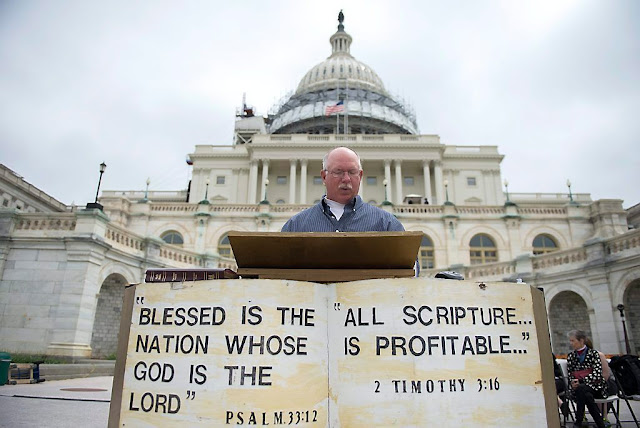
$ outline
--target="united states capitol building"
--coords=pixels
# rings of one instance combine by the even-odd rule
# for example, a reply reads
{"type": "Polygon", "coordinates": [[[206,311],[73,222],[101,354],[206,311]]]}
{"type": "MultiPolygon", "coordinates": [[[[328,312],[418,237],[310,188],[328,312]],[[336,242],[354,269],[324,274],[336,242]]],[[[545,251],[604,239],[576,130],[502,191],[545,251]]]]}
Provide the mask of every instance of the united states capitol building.
{"type": "Polygon", "coordinates": [[[415,113],[400,99],[390,94],[376,72],[351,54],[352,37],[345,31],[342,16],[337,30],[330,38],[330,56],[310,69],[301,79],[295,91],[264,117],[245,104],[237,111],[234,140],[221,145],[197,145],[188,157],[193,179],[180,191],[104,190],[99,200],[104,210],[76,208],[63,204],[3,165],[0,172],[0,350],[80,357],[111,355],[115,353],[124,285],[142,281],[146,268],[236,267],[227,236],[229,231],[278,231],[288,218],[320,200],[325,191],[320,176],[322,156],[332,147],[349,146],[361,155],[364,172],[360,192],[362,199],[393,213],[408,230],[424,233],[419,255],[422,276],[432,276],[439,270],[454,270],[474,281],[522,281],[544,289],[554,352],[567,353],[566,332],[576,327],[588,331],[598,349],[608,353],[625,353],[625,339],[618,305],[623,303],[632,353],[640,350],[640,205],[624,210],[620,199],[592,200],[589,194],[508,193],[501,175],[502,156],[497,146],[459,146],[442,144],[438,135],[419,133],[415,113]]]}

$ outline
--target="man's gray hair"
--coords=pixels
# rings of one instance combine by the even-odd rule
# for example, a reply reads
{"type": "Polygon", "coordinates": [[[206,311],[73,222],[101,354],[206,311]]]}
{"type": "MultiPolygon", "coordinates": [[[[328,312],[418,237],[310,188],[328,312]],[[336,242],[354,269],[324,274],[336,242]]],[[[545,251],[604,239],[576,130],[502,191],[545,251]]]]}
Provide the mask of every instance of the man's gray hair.
{"type": "Polygon", "coordinates": [[[335,147],[325,154],[322,160],[322,169],[326,171],[327,169],[327,161],[330,154],[334,151],[338,149],[346,149],[352,152],[356,155],[358,168],[360,170],[362,170],[361,162],[360,157],[354,150],[347,147],[342,146],[340,147],[335,147]]]}

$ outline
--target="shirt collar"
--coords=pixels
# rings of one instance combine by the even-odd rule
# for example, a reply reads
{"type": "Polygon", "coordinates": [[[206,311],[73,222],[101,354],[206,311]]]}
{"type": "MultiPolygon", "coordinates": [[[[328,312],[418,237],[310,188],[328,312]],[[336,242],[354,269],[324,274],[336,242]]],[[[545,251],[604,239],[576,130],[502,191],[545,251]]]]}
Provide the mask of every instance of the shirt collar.
{"type": "MultiPolygon", "coordinates": [[[[361,198],[358,194],[353,199],[346,204],[345,205],[345,210],[348,210],[352,209],[356,210],[361,207],[363,203],[361,198]]],[[[322,199],[321,200],[321,204],[323,211],[329,210],[329,206],[325,200],[327,195],[323,195],[322,199]]]]}

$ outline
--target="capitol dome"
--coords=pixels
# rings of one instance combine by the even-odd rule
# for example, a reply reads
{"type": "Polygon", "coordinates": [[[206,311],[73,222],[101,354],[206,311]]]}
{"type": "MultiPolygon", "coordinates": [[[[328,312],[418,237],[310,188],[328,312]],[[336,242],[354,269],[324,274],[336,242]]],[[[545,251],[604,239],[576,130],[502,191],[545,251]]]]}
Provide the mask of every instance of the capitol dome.
{"type": "Polygon", "coordinates": [[[301,80],[294,94],[275,109],[276,113],[270,116],[269,133],[286,134],[308,133],[313,134],[353,133],[372,134],[417,134],[418,130],[414,114],[409,107],[388,93],[381,79],[372,68],[353,57],[350,52],[352,37],[344,31],[342,11],[339,15],[338,31],[331,36],[332,53],[327,59],[310,69],[301,80]],[[339,101],[343,101],[345,112],[340,116],[346,118],[342,122],[336,118],[336,114],[327,115],[327,107],[335,106],[339,101]]]}

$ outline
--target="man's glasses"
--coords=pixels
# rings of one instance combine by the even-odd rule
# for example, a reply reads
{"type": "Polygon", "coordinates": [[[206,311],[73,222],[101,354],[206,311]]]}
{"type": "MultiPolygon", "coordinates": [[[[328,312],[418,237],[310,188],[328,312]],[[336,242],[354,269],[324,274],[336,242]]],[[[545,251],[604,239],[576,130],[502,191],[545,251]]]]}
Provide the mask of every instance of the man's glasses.
{"type": "Polygon", "coordinates": [[[355,169],[353,170],[344,171],[342,170],[335,170],[331,171],[325,170],[335,178],[342,178],[346,172],[351,178],[359,177],[360,171],[355,169]]]}

